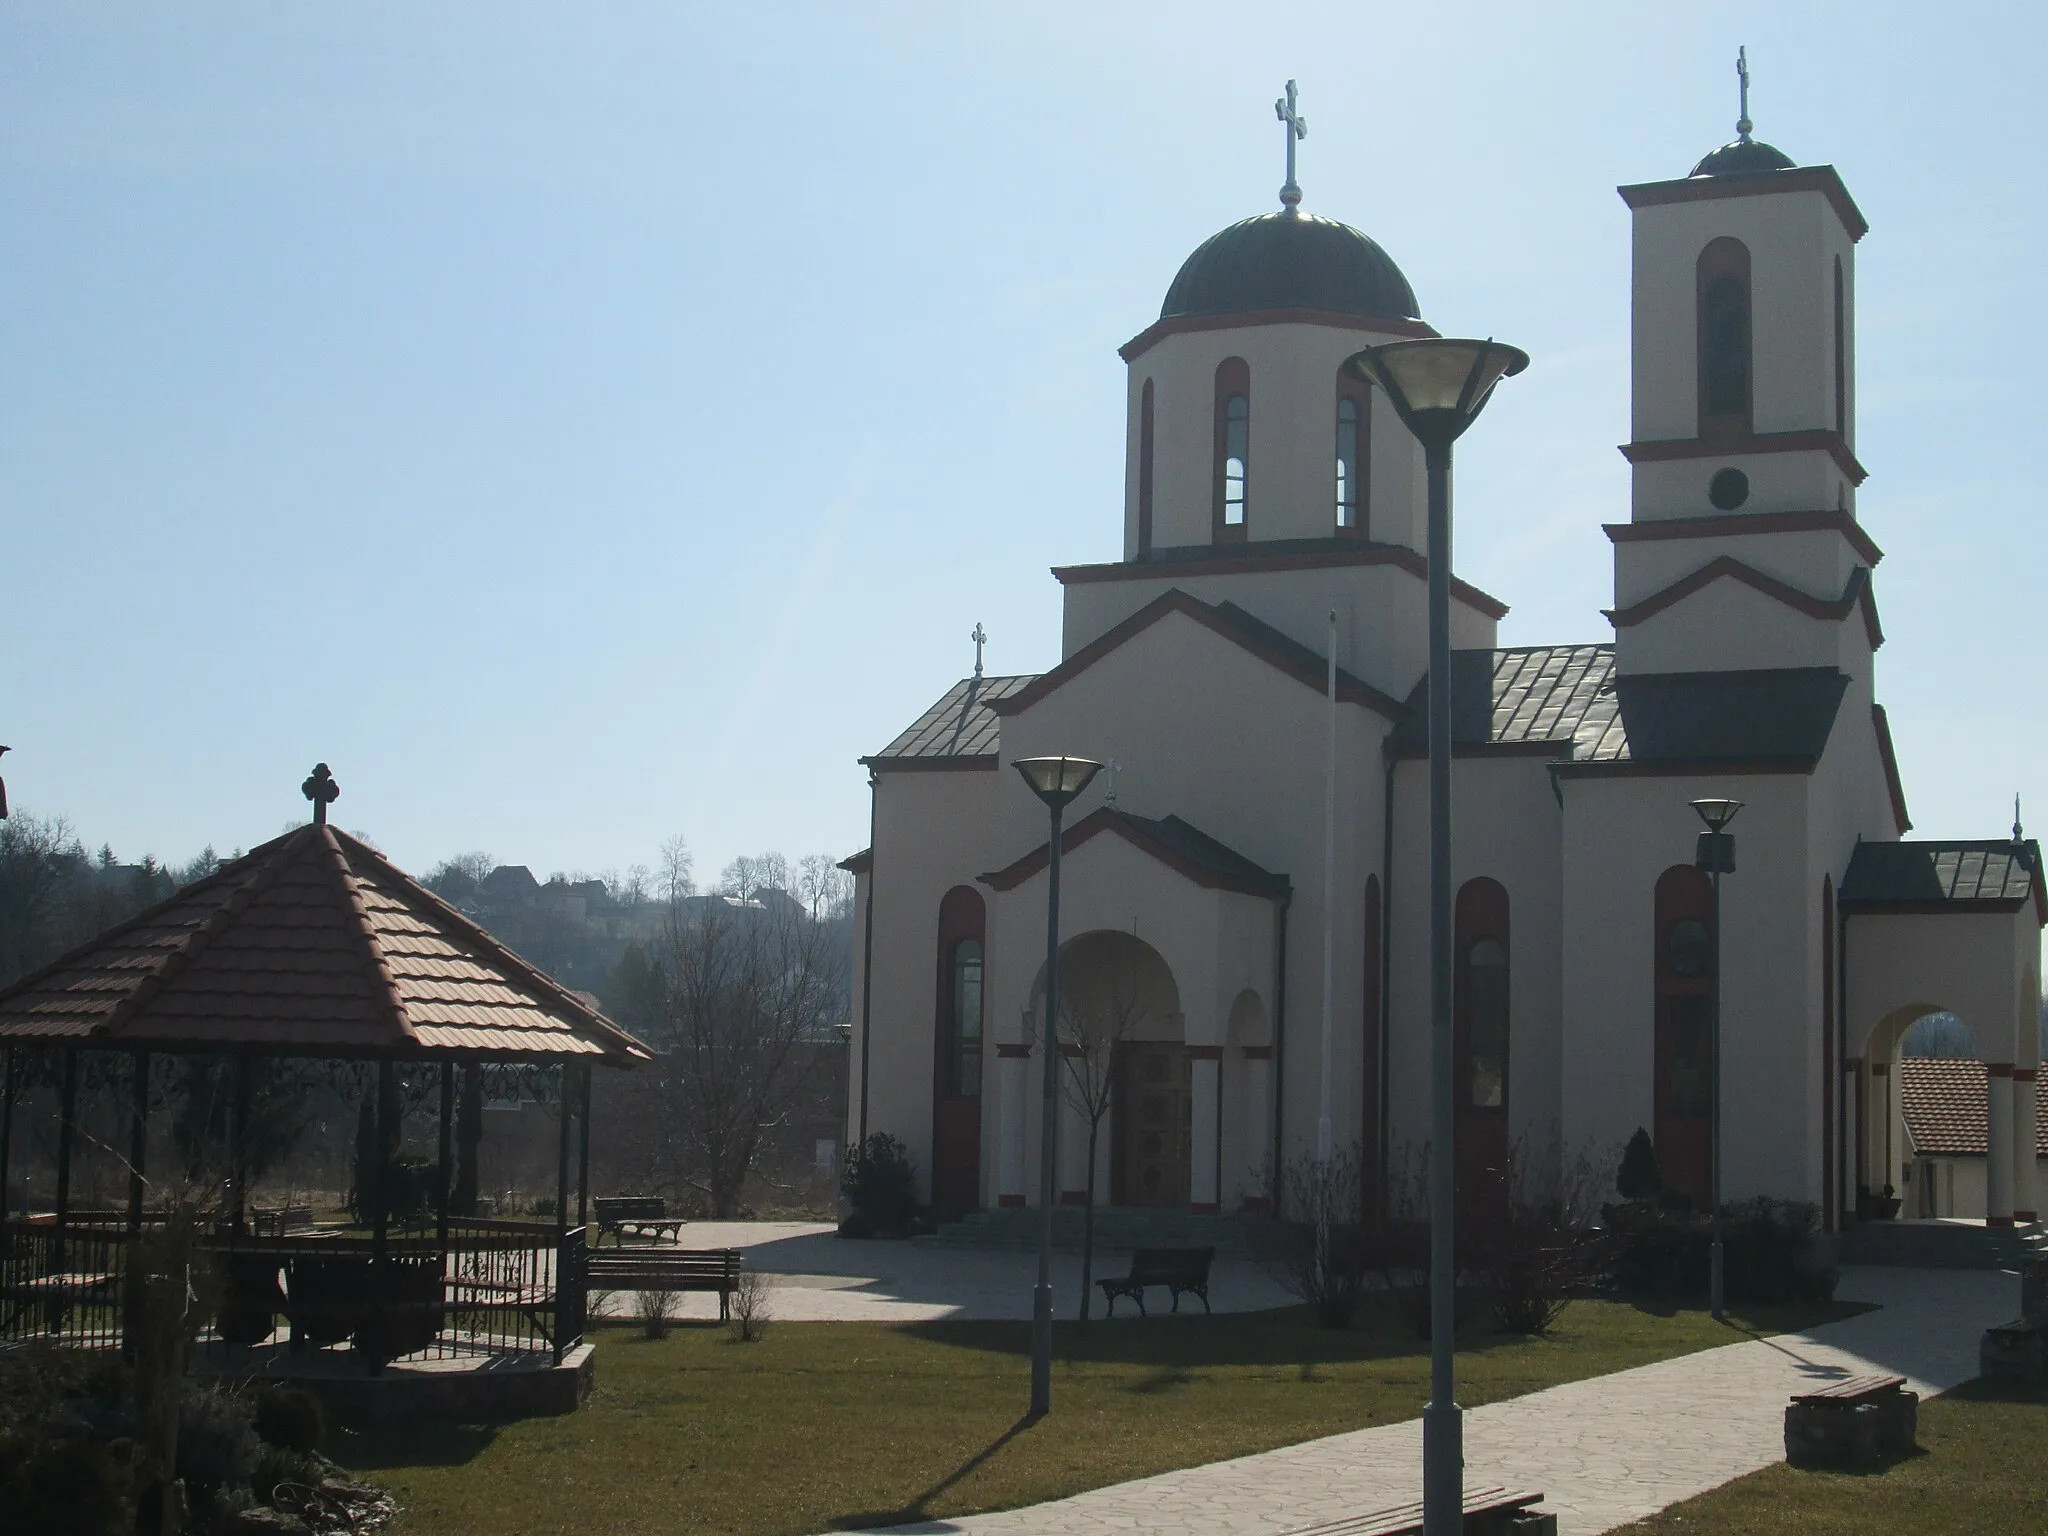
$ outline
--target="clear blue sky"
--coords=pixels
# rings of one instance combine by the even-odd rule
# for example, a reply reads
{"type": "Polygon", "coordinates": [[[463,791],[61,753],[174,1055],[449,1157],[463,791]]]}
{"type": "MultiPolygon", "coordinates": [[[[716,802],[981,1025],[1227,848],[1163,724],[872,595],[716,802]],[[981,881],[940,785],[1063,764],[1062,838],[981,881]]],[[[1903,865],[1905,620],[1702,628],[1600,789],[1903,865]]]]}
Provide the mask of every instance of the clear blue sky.
{"type": "Polygon", "coordinates": [[[1879,674],[1920,833],[1998,835],[2018,788],[2048,817],[2035,657],[2042,275],[2043,11],[2024,5],[1435,5],[587,6],[360,4],[102,6],[73,1],[0,10],[0,730],[12,798],[132,857],[260,842],[303,813],[298,781],[325,758],[345,790],[335,815],[414,869],[471,847],[547,870],[631,865],[681,832],[707,867],[756,849],[852,851],[867,837],[861,753],[877,749],[971,664],[970,627],[987,624],[994,671],[1040,670],[1057,658],[1057,563],[1115,558],[1119,548],[1123,382],[1115,347],[1148,324],[1181,258],[1216,227],[1274,206],[1282,146],[1270,104],[1289,75],[1302,85],[1306,207],[1362,226],[1395,255],[1439,328],[1512,339],[1536,358],[1460,450],[1459,571],[1512,604],[1505,643],[1608,639],[1609,549],[1598,525],[1625,517],[1628,221],[1615,185],[1676,176],[1733,132],[1735,46],[1750,46],[1758,136],[1840,170],[1873,226],[1859,253],[1861,516],[1883,548],[1879,674]]]}

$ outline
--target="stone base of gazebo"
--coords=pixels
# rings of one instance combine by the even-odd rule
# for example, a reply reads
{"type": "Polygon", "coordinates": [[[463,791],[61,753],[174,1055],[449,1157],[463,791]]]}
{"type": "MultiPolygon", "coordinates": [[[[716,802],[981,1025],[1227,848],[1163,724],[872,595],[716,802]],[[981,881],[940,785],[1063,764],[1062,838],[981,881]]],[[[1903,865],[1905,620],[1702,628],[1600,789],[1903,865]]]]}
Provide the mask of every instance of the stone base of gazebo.
{"type": "Polygon", "coordinates": [[[529,1353],[479,1354],[400,1360],[368,1375],[360,1356],[345,1348],[294,1352],[283,1344],[225,1350],[202,1347],[190,1363],[190,1375],[238,1381],[285,1382],[311,1390],[332,1418],[345,1422],[392,1418],[433,1418],[456,1422],[483,1422],[573,1413],[589,1395],[594,1379],[594,1350],[587,1341],[567,1349],[559,1365],[549,1355],[529,1353]]]}

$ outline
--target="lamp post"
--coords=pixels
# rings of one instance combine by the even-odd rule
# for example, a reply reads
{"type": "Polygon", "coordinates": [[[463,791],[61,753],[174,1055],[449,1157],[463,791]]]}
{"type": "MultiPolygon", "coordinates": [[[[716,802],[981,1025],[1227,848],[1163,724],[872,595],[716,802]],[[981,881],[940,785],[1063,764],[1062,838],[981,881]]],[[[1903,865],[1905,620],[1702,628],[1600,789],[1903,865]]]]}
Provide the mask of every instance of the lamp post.
{"type": "Polygon", "coordinates": [[[1052,1351],[1052,1297],[1050,1277],[1054,1201],[1057,1124],[1057,1037],[1060,839],[1064,809],[1086,788],[1102,764],[1078,757],[1053,756],[1018,759],[1013,765],[1050,812],[1050,836],[1048,846],[1048,927],[1046,968],[1040,1040],[1043,1063],[1043,1091],[1040,1184],[1040,1227],[1037,1276],[1033,1302],[1033,1352],[1030,1414],[1035,1417],[1049,1413],[1052,1351]]]}
{"type": "Polygon", "coordinates": [[[1454,1394],[1455,1298],[1455,1098],[1452,1011],[1454,972],[1450,832],[1451,730],[1449,600],[1452,542],[1450,492],[1452,445],[1477,417],[1500,378],[1520,373],[1529,362],[1526,352],[1490,341],[1439,338],[1379,345],[1351,356],[1344,366],[1349,375],[1384,388],[1392,407],[1424,447],[1427,472],[1429,867],[1431,1018],[1430,1304],[1431,1396],[1424,1413],[1424,1536],[1456,1536],[1462,1529],[1462,1422],[1454,1394]]]}
{"type": "Polygon", "coordinates": [[[1734,838],[1726,830],[1744,803],[1730,799],[1707,798],[1689,802],[1708,830],[1699,836],[1696,852],[1696,867],[1711,874],[1711,944],[1712,962],[1710,992],[1710,1173],[1711,1189],[1710,1312],[1715,1321],[1725,1320],[1725,1282],[1722,1209],[1721,1020],[1722,977],[1721,954],[1721,874],[1735,872],[1734,838]]]}

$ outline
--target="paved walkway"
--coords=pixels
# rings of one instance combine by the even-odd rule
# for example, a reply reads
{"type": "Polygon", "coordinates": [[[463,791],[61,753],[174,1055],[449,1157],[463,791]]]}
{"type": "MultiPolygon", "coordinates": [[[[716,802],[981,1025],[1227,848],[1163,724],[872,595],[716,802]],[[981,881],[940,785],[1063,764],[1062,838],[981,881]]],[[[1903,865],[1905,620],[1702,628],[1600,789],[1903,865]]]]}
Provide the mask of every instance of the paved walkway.
{"type": "MultiPolygon", "coordinates": [[[[1782,1410],[1800,1384],[1873,1369],[1902,1374],[1925,1396],[1974,1377],[1980,1331],[2017,1311],[2017,1279],[2009,1273],[1865,1268],[1846,1271],[1840,1295],[1884,1308],[1803,1334],[1749,1341],[1485,1406],[1464,1416],[1468,1482],[1540,1488],[1566,1536],[1595,1536],[1782,1459],[1782,1410]]],[[[1271,1536],[1420,1497],[1420,1421],[1414,1420],[1117,1485],[1021,1510],[901,1527],[903,1533],[968,1532],[988,1536],[1271,1536]]]]}
{"type": "MultiPolygon", "coordinates": [[[[940,1249],[899,1241],[840,1239],[828,1223],[693,1222],[683,1230],[683,1245],[692,1248],[743,1248],[748,1264],[771,1278],[771,1316],[778,1320],[914,1322],[941,1319],[1030,1319],[1036,1259],[1029,1251],[940,1249]]],[[[1252,1311],[1291,1305],[1294,1299],[1255,1263],[1218,1259],[1212,1269],[1210,1299],[1214,1311],[1252,1311]]],[[[1076,1307],[1081,1263],[1076,1254],[1055,1254],[1053,1280],[1061,1317],[1076,1307]]],[[[716,1318],[718,1298],[707,1293],[679,1297],[682,1318],[716,1318]]],[[[1123,1273],[1128,1250],[1098,1250],[1095,1276],[1123,1273]]],[[[630,1311],[632,1297],[616,1297],[606,1310],[630,1311]]]]}

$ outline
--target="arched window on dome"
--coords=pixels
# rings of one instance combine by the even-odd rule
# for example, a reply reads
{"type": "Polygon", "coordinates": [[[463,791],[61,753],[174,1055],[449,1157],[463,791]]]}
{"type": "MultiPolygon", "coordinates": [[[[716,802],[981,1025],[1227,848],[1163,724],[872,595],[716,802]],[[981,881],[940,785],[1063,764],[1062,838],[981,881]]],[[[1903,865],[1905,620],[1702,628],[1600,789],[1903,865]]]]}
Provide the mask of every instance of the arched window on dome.
{"type": "Polygon", "coordinates": [[[1245,359],[1235,357],[1224,360],[1216,370],[1214,497],[1213,528],[1217,542],[1244,540],[1248,517],[1250,372],[1245,359]]]}
{"type": "Polygon", "coordinates": [[[1753,390],[1751,267],[1749,249],[1733,237],[1718,237],[1706,245],[1696,267],[1698,326],[1698,411],[1700,437],[1746,434],[1751,430],[1753,390]]]}
{"type": "Polygon", "coordinates": [[[1370,401],[1369,386],[1340,373],[1337,383],[1334,470],[1334,528],[1340,537],[1367,538],[1370,401]]]}

